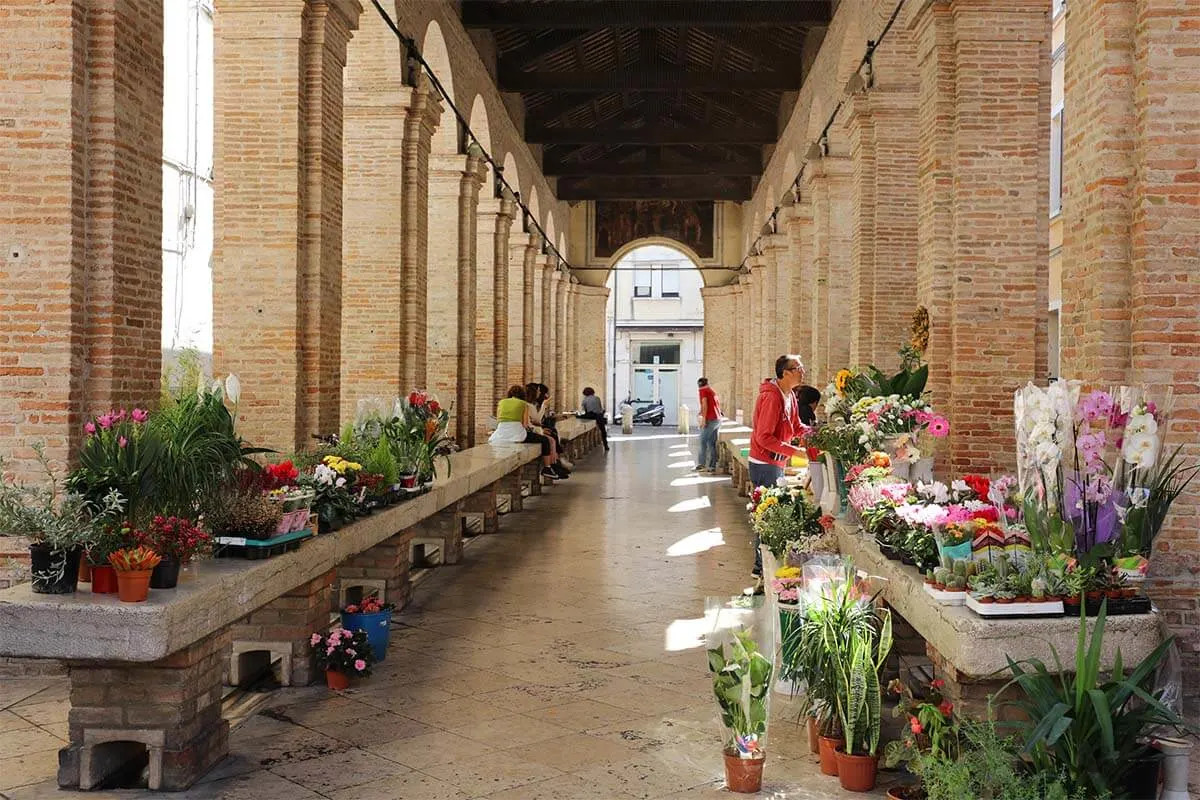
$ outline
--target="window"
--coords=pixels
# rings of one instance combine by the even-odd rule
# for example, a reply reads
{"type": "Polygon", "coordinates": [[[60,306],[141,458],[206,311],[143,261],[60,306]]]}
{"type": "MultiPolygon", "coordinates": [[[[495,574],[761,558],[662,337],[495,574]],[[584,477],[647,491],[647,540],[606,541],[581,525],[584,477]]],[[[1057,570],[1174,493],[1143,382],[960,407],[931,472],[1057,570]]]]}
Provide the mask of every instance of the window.
{"type": "Polygon", "coordinates": [[[640,343],[638,350],[638,364],[680,364],[680,342],[663,342],[661,343],[640,343]]]}
{"type": "Polygon", "coordinates": [[[661,273],[661,296],[664,298],[678,298],[680,295],[680,286],[679,271],[676,269],[664,269],[661,273]]]}
{"type": "Polygon", "coordinates": [[[1063,122],[1064,110],[1060,106],[1052,116],[1050,138],[1050,186],[1049,197],[1051,218],[1062,212],[1062,180],[1063,158],[1063,122]]]}
{"type": "Polygon", "coordinates": [[[1067,5],[1067,0],[1053,0],[1052,7],[1052,18],[1056,18],[1061,14],[1065,12],[1067,5]]]}
{"type": "Polygon", "coordinates": [[[634,298],[649,298],[652,294],[652,272],[648,269],[636,269],[634,272],[634,298]]]}

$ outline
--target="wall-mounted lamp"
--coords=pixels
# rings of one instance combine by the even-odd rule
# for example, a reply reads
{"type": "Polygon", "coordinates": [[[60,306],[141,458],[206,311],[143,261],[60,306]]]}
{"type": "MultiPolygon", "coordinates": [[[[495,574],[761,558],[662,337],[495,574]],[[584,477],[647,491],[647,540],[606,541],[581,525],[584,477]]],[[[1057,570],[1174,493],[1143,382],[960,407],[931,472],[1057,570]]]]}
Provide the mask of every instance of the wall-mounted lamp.
{"type": "Polygon", "coordinates": [[[869,40],[867,53],[861,66],[850,78],[845,87],[845,94],[850,95],[856,94],[872,87],[873,83],[873,69],[872,56],[875,43],[869,40]]]}
{"type": "Polygon", "coordinates": [[[823,134],[817,142],[813,142],[809,147],[806,153],[806,160],[811,161],[819,160],[827,155],[829,147],[827,135],[823,134]]]}

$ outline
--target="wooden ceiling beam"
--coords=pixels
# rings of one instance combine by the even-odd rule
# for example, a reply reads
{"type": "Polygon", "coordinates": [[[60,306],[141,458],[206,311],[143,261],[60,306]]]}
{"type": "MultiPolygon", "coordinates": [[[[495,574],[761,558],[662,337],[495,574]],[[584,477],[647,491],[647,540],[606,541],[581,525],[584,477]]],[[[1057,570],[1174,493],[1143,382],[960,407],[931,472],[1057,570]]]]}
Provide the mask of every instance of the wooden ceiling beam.
{"type": "Polygon", "coordinates": [[[784,73],[765,71],[742,72],[728,71],[697,72],[678,68],[640,68],[617,71],[524,71],[512,68],[499,70],[498,85],[502,92],[580,92],[633,91],[664,92],[687,91],[700,93],[713,92],[762,91],[797,91],[800,86],[800,77],[784,73]]]}
{"type": "Polygon", "coordinates": [[[761,145],[776,142],[776,131],[760,126],[727,126],[722,128],[705,128],[646,127],[635,129],[601,127],[576,129],[572,128],[527,128],[525,136],[526,141],[532,144],[614,144],[667,145],[694,144],[705,145],[739,144],[748,145],[761,145]]]}
{"type": "Polygon", "coordinates": [[[554,30],[533,38],[517,49],[499,55],[499,64],[501,69],[523,68],[540,58],[558,50],[578,43],[593,31],[587,30],[554,30]]]}
{"type": "Polygon", "coordinates": [[[756,164],[749,160],[733,161],[716,161],[689,163],[647,163],[615,161],[607,157],[585,162],[573,162],[562,160],[545,160],[542,170],[546,176],[683,177],[722,176],[727,177],[749,176],[754,177],[763,173],[762,163],[756,164]]]}
{"type": "Polygon", "coordinates": [[[702,2],[613,2],[609,0],[575,0],[571,2],[533,3],[516,0],[465,0],[462,4],[462,22],[466,28],[525,28],[536,29],[596,27],[697,27],[710,28],[827,25],[831,17],[831,0],[706,0],[702,2]]]}
{"type": "Polygon", "coordinates": [[[744,202],[752,197],[752,178],[748,177],[617,177],[563,177],[558,180],[556,194],[561,201],[572,201],[606,199],[658,199],[725,200],[744,202]]]}

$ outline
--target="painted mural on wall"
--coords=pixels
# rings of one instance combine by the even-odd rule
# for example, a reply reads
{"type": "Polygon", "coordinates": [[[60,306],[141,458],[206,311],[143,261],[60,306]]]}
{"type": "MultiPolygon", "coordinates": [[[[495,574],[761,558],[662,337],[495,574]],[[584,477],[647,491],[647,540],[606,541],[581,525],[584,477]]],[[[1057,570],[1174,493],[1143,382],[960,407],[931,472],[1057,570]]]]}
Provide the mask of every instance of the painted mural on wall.
{"type": "Polygon", "coordinates": [[[609,201],[597,200],[595,204],[593,241],[595,258],[609,258],[628,242],[645,237],[656,236],[674,239],[690,247],[702,259],[713,258],[714,252],[715,203],[711,201],[688,201],[666,200],[642,201],[609,201]]]}

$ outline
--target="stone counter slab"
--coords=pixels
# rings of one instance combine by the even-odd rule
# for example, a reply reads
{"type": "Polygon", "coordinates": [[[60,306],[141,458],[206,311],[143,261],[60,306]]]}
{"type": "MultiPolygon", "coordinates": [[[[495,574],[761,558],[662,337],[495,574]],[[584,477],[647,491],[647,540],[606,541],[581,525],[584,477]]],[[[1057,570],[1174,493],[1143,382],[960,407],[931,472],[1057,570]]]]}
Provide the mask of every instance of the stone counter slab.
{"type": "Polygon", "coordinates": [[[146,603],[121,603],[115,595],[93,595],[88,590],[71,595],[35,595],[27,583],[0,592],[0,655],[62,659],[146,662],[157,661],[232,623],[297,586],[327,572],[353,556],[418,523],[459,500],[481,490],[535,458],[538,451],[534,445],[487,445],[452,454],[449,475],[439,476],[431,492],[358,521],[337,532],[308,539],[300,549],[265,561],[215,559],[200,563],[197,577],[171,590],[153,590],[146,603]]]}
{"type": "MultiPolygon", "coordinates": [[[[1034,657],[1041,659],[1052,672],[1055,665],[1050,645],[1054,646],[1065,666],[1073,666],[1080,619],[1072,616],[1056,618],[988,620],[978,616],[964,606],[940,605],[924,591],[923,580],[916,569],[885,558],[876,545],[846,523],[838,522],[837,531],[841,552],[852,558],[857,569],[887,580],[882,593],[889,604],[950,664],[969,679],[1004,677],[1008,674],[1006,654],[1017,661],[1034,657]]],[[[1104,669],[1110,669],[1118,649],[1127,668],[1137,664],[1161,642],[1165,632],[1159,614],[1152,614],[1107,617],[1101,663],[1104,669]]],[[[1095,618],[1088,618],[1089,636],[1095,625],[1095,618]]]]}

